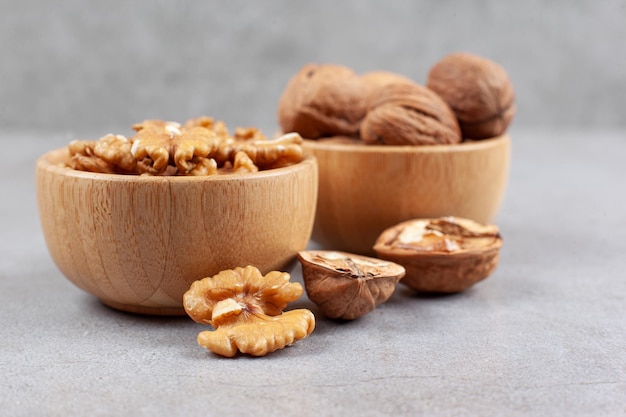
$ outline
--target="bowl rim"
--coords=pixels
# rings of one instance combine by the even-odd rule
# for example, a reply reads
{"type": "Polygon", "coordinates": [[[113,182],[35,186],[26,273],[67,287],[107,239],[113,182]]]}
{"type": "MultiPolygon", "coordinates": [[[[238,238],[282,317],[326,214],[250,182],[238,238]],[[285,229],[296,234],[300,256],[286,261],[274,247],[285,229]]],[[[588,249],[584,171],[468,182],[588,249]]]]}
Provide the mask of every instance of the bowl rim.
{"type": "Polygon", "coordinates": [[[484,150],[510,143],[510,137],[507,132],[505,134],[490,138],[478,140],[467,140],[457,144],[419,145],[381,145],[355,144],[331,142],[323,140],[313,139],[303,139],[303,147],[306,149],[311,149],[323,151],[348,151],[351,153],[368,154],[379,153],[400,153],[404,154],[411,153],[437,153],[468,152],[484,150]]]}
{"type": "Polygon", "coordinates": [[[317,164],[315,157],[305,154],[303,160],[297,163],[291,165],[249,173],[226,173],[217,175],[197,176],[188,176],[184,175],[174,176],[119,174],[102,173],[78,170],[65,166],[61,166],[61,160],[69,158],[69,151],[66,146],[46,152],[37,159],[35,164],[37,169],[67,177],[79,178],[91,180],[113,181],[156,182],[195,182],[218,181],[228,181],[235,180],[242,181],[266,178],[285,175],[307,169],[312,165],[316,166],[317,164]]]}

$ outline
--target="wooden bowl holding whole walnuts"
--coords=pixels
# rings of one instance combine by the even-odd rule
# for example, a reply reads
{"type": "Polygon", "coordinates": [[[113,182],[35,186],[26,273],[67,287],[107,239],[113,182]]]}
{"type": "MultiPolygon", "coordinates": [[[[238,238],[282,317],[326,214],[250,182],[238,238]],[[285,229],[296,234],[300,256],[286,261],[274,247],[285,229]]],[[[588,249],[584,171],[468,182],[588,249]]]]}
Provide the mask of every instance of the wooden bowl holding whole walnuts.
{"type": "Polygon", "coordinates": [[[162,315],[185,315],[182,303],[184,293],[194,281],[240,265],[253,265],[264,273],[286,268],[308,244],[313,225],[318,179],[316,162],[311,156],[284,164],[280,160],[286,151],[302,154],[299,144],[258,140],[252,137],[235,140],[213,141],[216,137],[208,133],[206,142],[201,138],[204,133],[195,126],[186,138],[184,126],[167,124],[163,130],[129,139],[109,135],[98,141],[79,143],[44,154],[36,162],[36,189],[40,219],[45,239],[52,258],[63,274],[78,287],[97,297],[105,304],[123,311],[162,315]],[[260,167],[272,163],[275,167],[255,171],[252,161],[260,167]],[[131,171],[141,172],[145,175],[132,175],[131,171]]]}
{"type": "Polygon", "coordinates": [[[466,142],[455,145],[408,146],[362,145],[346,144],[332,140],[305,141],[303,148],[317,159],[319,170],[319,194],[312,238],[323,247],[361,254],[373,254],[373,246],[379,234],[388,227],[409,219],[454,216],[472,219],[482,223],[489,223],[496,215],[504,197],[508,176],[510,160],[510,138],[506,135],[482,141],[466,142]]]}
{"type": "Polygon", "coordinates": [[[497,214],[505,194],[510,164],[511,140],[506,132],[515,112],[513,87],[504,69],[492,61],[472,54],[460,53],[447,56],[432,67],[424,87],[404,76],[384,71],[376,71],[360,75],[343,66],[331,64],[310,64],[302,68],[288,83],[279,101],[278,117],[282,132],[296,131],[306,138],[303,144],[305,152],[317,159],[319,167],[319,191],[313,239],[325,248],[368,255],[374,254],[373,245],[383,230],[409,219],[455,216],[489,224],[497,214]]]}

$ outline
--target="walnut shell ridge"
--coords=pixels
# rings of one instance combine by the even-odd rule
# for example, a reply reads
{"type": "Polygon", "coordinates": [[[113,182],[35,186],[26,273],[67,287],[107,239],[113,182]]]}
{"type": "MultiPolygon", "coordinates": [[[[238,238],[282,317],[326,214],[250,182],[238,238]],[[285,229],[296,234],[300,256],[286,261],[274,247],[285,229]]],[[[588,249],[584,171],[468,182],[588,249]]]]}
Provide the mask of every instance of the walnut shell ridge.
{"type": "Polygon", "coordinates": [[[412,83],[413,81],[407,77],[390,71],[377,70],[368,72],[361,75],[361,78],[367,102],[367,108],[369,109],[375,102],[381,90],[387,85],[395,83],[412,83]]]}
{"type": "Polygon", "coordinates": [[[408,82],[393,82],[382,87],[361,124],[360,134],[363,141],[372,144],[401,145],[425,145],[452,144],[461,142],[462,137],[456,117],[447,104],[433,91],[416,83],[408,82]]]}

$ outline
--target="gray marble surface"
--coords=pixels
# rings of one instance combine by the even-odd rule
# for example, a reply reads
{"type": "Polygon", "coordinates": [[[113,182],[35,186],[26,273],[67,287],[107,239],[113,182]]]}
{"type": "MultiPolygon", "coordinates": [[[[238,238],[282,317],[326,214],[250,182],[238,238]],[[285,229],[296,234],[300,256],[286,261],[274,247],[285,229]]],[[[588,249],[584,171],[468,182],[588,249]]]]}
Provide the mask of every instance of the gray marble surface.
{"type": "MultiPolygon", "coordinates": [[[[467,416],[626,416],[626,163],[626,131],[513,129],[513,160],[507,196],[497,220],[505,240],[498,269],[489,279],[461,294],[443,297],[420,297],[400,285],[390,301],[358,321],[339,323],[325,319],[305,297],[292,307],[307,307],[318,314],[317,328],[310,337],[264,358],[238,357],[230,360],[213,355],[196,345],[195,336],[203,328],[186,318],[156,318],[121,313],[106,307],[68,282],[52,263],[40,230],[32,176],[36,157],[73,139],[68,133],[46,134],[22,131],[1,131],[3,157],[0,175],[0,414],[8,416],[175,416],[309,416],[375,416],[396,415],[467,416]]],[[[297,265],[292,271],[295,280],[302,279],[297,265]]]]}

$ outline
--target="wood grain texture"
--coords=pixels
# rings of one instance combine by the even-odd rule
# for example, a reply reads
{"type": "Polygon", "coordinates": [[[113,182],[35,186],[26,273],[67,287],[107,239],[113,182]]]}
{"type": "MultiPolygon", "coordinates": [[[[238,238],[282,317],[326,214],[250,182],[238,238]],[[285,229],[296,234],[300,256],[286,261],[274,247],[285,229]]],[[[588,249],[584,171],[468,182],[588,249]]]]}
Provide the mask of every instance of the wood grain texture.
{"type": "Polygon", "coordinates": [[[254,265],[264,273],[285,268],[295,257],[297,252],[306,248],[312,232],[317,193],[317,164],[311,157],[294,166],[250,174],[225,175],[216,177],[145,177],[81,172],[58,166],[69,156],[64,148],[42,156],[36,163],[36,188],[41,224],[50,254],[62,273],[77,286],[101,299],[106,304],[125,311],[154,314],[184,314],[181,297],[193,281],[238,266],[254,265]]]}
{"type": "Polygon", "coordinates": [[[430,218],[450,215],[472,219],[481,223],[491,223],[498,211],[503,199],[508,179],[510,160],[510,138],[506,135],[495,138],[452,145],[420,146],[365,146],[306,140],[304,146],[307,153],[316,157],[319,165],[319,194],[313,239],[326,249],[340,250],[368,255],[374,254],[372,248],[379,234],[385,229],[403,221],[416,218],[430,218]]]}

